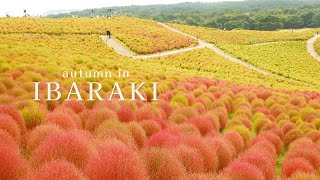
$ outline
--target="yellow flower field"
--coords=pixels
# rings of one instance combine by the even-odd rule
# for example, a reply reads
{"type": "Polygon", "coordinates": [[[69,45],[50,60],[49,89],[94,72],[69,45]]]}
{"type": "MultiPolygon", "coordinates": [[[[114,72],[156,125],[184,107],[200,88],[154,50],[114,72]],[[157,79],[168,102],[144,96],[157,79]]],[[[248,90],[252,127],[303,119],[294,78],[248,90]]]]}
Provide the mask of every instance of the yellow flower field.
{"type": "Polygon", "coordinates": [[[53,34],[57,35],[64,34],[90,34],[105,35],[107,30],[111,30],[111,34],[126,45],[133,51],[139,54],[150,54],[158,52],[186,47],[197,44],[195,40],[189,38],[167,30],[160,25],[153,21],[134,18],[117,17],[115,18],[80,18],[82,19],[74,18],[61,19],[39,18],[0,18],[0,33],[8,33],[49,34],[53,34]]]}

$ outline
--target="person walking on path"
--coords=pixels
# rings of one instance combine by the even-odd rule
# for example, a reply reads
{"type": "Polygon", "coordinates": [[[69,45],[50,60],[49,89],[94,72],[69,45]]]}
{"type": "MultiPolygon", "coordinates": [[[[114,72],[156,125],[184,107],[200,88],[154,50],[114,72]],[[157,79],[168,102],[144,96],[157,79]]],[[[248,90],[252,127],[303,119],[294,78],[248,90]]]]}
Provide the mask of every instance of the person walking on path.
{"type": "Polygon", "coordinates": [[[111,32],[108,30],[106,30],[106,34],[108,38],[111,38],[111,32]]]}

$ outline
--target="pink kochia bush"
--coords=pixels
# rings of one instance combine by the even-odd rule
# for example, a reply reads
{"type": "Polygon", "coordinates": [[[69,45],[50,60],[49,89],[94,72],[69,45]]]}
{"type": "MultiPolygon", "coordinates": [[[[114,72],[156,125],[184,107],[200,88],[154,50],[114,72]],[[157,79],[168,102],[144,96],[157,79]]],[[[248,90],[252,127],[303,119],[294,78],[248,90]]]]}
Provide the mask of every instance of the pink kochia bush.
{"type": "Polygon", "coordinates": [[[149,148],[144,150],[143,155],[144,160],[147,167],[150,178],[155,180],[170,179],[177,179],[185,175],[186,171],[184,166],[183,165],[175,155],[170,151],[166,149],[162,148],[149,148]]]}
{"type": "Polygon", "coordinates": [[[15,149],[13,148],[0,143],[0,178],[2,179],[15,180],[20,179],[29,171],[29,167],[26,161],[21,154],[20,155],[19,149],[15,149]]]}
{"type": "Polygon", "coordinates": [[[0,129],[4,130],[5,131],[10,134],[10,136],[14,138],[17,144],[20,144],[21,138],[20,130],[18,126],[12,117],[6,114],[0,113],[0,129]]]}
{"type": "Polygon", "coordinates": [[[297,157],[298,158],[294,158],[287,160],[285,160],[282,169],[282,177],[285,178],[290,178],[293,174],[297,172],[301,172],[315,174],[316,172],[316,171],[312,165],[312,164],[307,161],[306,159],[297,157]]]}
{"type": "Polygon", "coordinates": [[[255,166],[245,161],[243,161],[237,160],[233,162],[227,167],[222,172],[233,180],[263,180],[265,179],[263,174],[261,170],[255,166]]]}
{"type": "Polygon", "coordinates": [[[11,116],[18,126],[21,134],[24,134],[26,131],[26,126],[24,121],[22,117],[18,111],[17,110],[17,109],[11,106],[0,105],[0,113],[6,114],[10,116],[11,116]]]}
{"type": "Polygon", "coordinates": [[[44,165],[37,169],[29,175],[26,179],[27,180],[51,179],[61,179],[72,180],[85,179],[83,175],[79,169],[73,164],[67,161],[63,160],[55,160],[44,164],[44,165]]]}
{"type": "MultiPolygon", "coordinates": [[[[23,110],[31,101],[23,99],[30,94],[16,96],[20,92],[31,93],[32,88],[26,83],[20,83],[33,68],[29,67],[21,73],[13,74],[9,72],[0,75],[11,80],[4,85],[0,83],[0,101],[11,105],[0,105],[0,180],[32,179],[86,179],[90,180],[111,179],[150,179],[205,180],[209,179],[234,180],[264,180],[287,179],[293,180],[308,179],[319,180],[320,164],[320,132],[320,93],[297,91],[296,92],[277,90],[261,86],[239,85],[215,79],[191,78],[147,76],[151,79],[162,79],[166,82],[161,85],[158,102],[130,101],[116,101],[82,102],[78,101],[34,102],[43,112],[43,119],[33,126],[26,126],[28,119],[23,110]],[[275,172],[281,170],[280,174],[275,172]]],[[[108,89],[111,79],[103,84],[108,89]]],[[[81,93],[87,94],[86,89],[80,89],[81,93]]],[[[47,77],[56,77],[48,73],[47,77]]],[[[148,91],[142,94],[151,95],[148,91]]]]}
{"type": "Polygon", "coordinates": [[[80,169],[84,169],[88,162],[90,156],[93,152],[93,148],[89,141],[85,136],[75,132],[65,132],[61,133],[57,133],[53,134],[49,137],[36,148],[31,155],[31,162],[34,167],[39,167],[44,164],[50,161],[60,159],[65,159],[70,162],[76,165],[80,169]]]}
{"type": "Polygon", "coordinates": [[[100,148],[98,152],[91,156],[87,165],[85,172],[89,179],[124,179],[141,180],[148,179],[148,176],[146,168],[143,162],[140,158],[137,153],[132,150],[125,145],[121,143],[110,143],[104,147],[100,148]]]}

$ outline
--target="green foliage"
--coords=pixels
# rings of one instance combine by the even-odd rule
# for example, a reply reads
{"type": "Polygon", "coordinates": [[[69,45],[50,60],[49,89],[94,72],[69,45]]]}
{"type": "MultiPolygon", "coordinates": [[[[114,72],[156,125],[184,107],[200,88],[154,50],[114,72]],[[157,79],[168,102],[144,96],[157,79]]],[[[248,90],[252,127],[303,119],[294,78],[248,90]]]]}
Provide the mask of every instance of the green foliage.
{"type": "MultiPolygon", "coordinates": [[[[319,0],[246,0],[246,1],[203,3],[204,2],[192,3],[183,3],[171,5],[157,5],[139,6],[117,7],[111,7],[115,11],[123,15],[132,16],[156,20],[156,21],[208,27],[232,29],[268,30],[299,28],[312,27],[320,27],[320,15],[319,0]]],[[[48,17],[71,17],[73,14],[81,17],[90,17],[91,13],[91,9],[64,14],[52,15],[48,17]]],[[[104,16],[110,15],[109,8],[95,9],[95,15],[104,16]]]]}

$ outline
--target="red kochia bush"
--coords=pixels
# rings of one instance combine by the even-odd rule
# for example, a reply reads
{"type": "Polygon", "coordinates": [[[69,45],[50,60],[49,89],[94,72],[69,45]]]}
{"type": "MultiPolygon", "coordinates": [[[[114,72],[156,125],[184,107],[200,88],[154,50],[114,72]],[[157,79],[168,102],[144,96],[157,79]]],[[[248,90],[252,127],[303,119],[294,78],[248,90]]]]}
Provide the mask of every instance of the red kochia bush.
{"type": "Polygon", "coordinates": [[[181,138],[181,143],[185,145],[193,148],[199,151],[205,162],[205,171],[208,172],[215,172],[218,170],[219,164],[219,160],[216,151],[216,149],[212,147],[208,144],[202,139],[198,137],[196,137],[189,135],[191,136],[185,136],[181,138]]]}
{"type": "Polygon", "coordinates": [[[244,161],[249,163],[255,166],[260,169],[260,170],[263,174],[266,180],[273,180],[275,177],[275,171],[276,167],[273,165],[265,154],[258,151],[250,151],[252,152],[245,153],[240,159],[240,161],[244,161]]]}
{"type": "Polygon", "coordinates": [[[22,117],[19,112],[18,112],[16,108],[10,106],[0,105],[0,113],[3,113],[9,115],[14,119],[16,123],[19,127],[21,134],[24,134],[26,131],[26,126],[24,121],[22,117]]]}
{"type": "Polygon", "coordinates": [[[231,163],[223,170],[223,174],[227,175],[228,176],[233,180],[263,180],[265,179],[263,174],[260,169],[253,165],[247,162],[243,161],[236,160],[231,163]]]}
{"type": "Polygon", "coordinates": [[[49,113],[46,117],[46,120],[45,120],[47,124],[51,124],[56,125],[63,129],[68,130],[73,129],[77,129],[81,128],[81,123],[75,120],[68,114],[64,112],[51,112],[53,113],[49,113]]]}
{"type": "Polygon", "coordinates": [[[320,178],[320,176],[319,176],[315,174],[310,174],[303,172],[297,172],[295,173],[291,176],[292,177],[286,180],[319,180],[320,178]]]}
{"type": "Polygon", "coordinates": [[[306,159],[297,157],[298,158],[294,158],[287,160],[285,160],[282,167],[282,178],[290,178],[294,173],[299,172],[312,173],[316,173],[316,171],[313,167],[306,159]]]}
{"type": "Polygon", "coordinates": [[[267,134],[263,134],[263,137],[273,144],[275,147],[278,155],[280,155],[283,149],[283,143],[280,137],[277,135],[273,133],[265,133],[267,134]]]}
{"type": "Polygon", "coordinates": [[[6,114],[0,113],[0,128],[8,133],[14,138],[18,145],[19,144],[20,144],[21,137],[20,130],[18,126],[11,116],[10,116],[6,114]]]}
{"type": "Polygon", "coordinates": [[[90,112],[86,123],[85,126],[86,129],[92,132],[101,124],[105,121],[108,120],[117,120],[118,118],[116,113],[106,108],[98,108],[100,109],[95,109],[90,112]]]}
{"type": "Polygon", "coordinates": [[[138,147],[142,148],[145,144],[145,142],[147,138],[146,133],[142,127],[136,122],[131,122],[129,123],[128,124],[128,129],[129,129],[134,140],[138,147]]]}
{"type": "Polygon", "coordinates": [[[199,150],[189,147],[185,145],[180,145],[175,148],[174,149],[175,153],[186,169],[188,173],[196,173],[203,172],[205,171],[204,164],[204,160],[199,151],[199,150]]]}
{"type": "Polygon", "coordinates": [[[98,153],[94,154],[90,159],[85,171],[89,179],[124,179],[141,180],[148,179],[147,172],[145,167],[143,163],[135,152],[127,147],[121,143],[111,143],[100,149],[98,153]]]}
{"type": "Polygon", "coordinates": [[[22,76],[23,74],[21,71],[17,70],[12,72],[11,71],[11,75],[13,79],[16,79],[22,76]]]}
{"type": "Polygon", "coordinates": [[[136,119],[135,114],[128,105],[124,104],[123,104],[117,112],[118,118],[120,121],[125,122],[135,121],[136,119]]]}
{"type": "Polygon", "coordinates": [[[89,157],[92,153],[92,147],[87,138],[79,133],[71,132],[64,132],[62,133],[57,133],[52,135],[46,140],[37,148],[33,152],[31,155],[31,161],[34,167],[38,167],[50,161],[58,159],[64,159],[70,162],[75,164],[78,168],[83,169],[86,165],[88,161],[89,157]]]}
{"type": "Polygon", "coordinates": [[[63,105],[63,106],[72,110],[76,113],[78,114],[78,113],[82,112],[85,108],[85,106],[83,102],[74,100],[70,100],[72,101],[66,101],[63,105]]]}
{"type": "Polygon", "coordinates": [[[57,160],[46,163],[42,166],[31,173],[30,174],[26,179],[27,180],[53,180],[57,179],[72,180],[76,180],[85,179],[81,172],[79,171],[75,165],[67,161],[63,160],[57,160]]]}
{"type": "Polygon", "coordinates": [[[150,148],[148,149],[147,149],[143,152],[143,156],[151,179],[155,180],[172,179],[177,179],[182,176],[185,175],[185,169],[181,162],[178,159],[172,152],[166,149],[162,148],[150,148]]]}
{"type": "Polygon", "coordinates": [[[156,121],[152,120],[142,120],[144,121],[140,121],[139,123],[141,126],[145,131],[147,136],[149,137],[154,134],[160,131],[161,131],[161,127],[156,121]]]}
{"type": "Polygon", "coordinates": [[[7,132],[1,129],[0,130],[0,146],[3,145],[8,146],[6,147],[11,147],[15,149],[18,149],[19,148],[18,144],[17,144],[15,139],[7,132]]]}
{"type": "Polygon", "coordinates": [[[160,132],[153,134],[147,141],[146,145],[149,147],[173,147],[177,145],[179,141],[178,137],[169,133],[169,132],[164,131],[160,131],[160,132]]]}
{"type": "Polygon", "coordinates": [[[214,131],[218,131],[219,129],[218,125],[215,124],[213,120],[205,116],[197,116],[199,117],[194,117],[188,120],[186,123],[191,124],[198,128],[201,133],[203,136],[210,132],[211,131],[216,130],[214,131]]]}
{"type": "Polygon", "coordinates": [[[232,144],[221,137],[216,137],[214,138],[207,138],[206,141],[212,150],[215,149],[215,151],[216,151],[219,163],[219,165],[218,169],[220,170],[227,166],[232,160],[236,155],[236,152],[232,144]]]}
{"type": "Polygon", "coordinates": [[[244,141],[241,135],[238,133],[234,131],[230,131],[226,133],[225,133],[223,137],[227,140],[233,145],[237,152],[238,153],[242,151],[244,147],[245,146],[244,141]]]}
{"type": "Polygon", "coordinates": [[[41,126],[37,126],[34,130],[32,130],[27,141],[27,147],[28,152],[30,152],[37,148],[40,144],[53,134],[56,133],[62,132],[62,131],[58,126],[52,125],[39,125],[41,126]]]}
{"type": "Polygon", "coordinates": [[[312,164],[315,169],[318,169],[316,168],[320,167],[320,158],[319,154],[320,152],[315,149],[306,149],[302,147],[293,151],[288,152],[286,156],[286,159],[293,159],[299,157],[305,158],[307,160],[312,164]]]}
{"type": "Polygon", "coordinates": [[[29,168],[25,159],[23,158],[18,149],[14,149],[11,147],[1,144],[0,145],[0,179],[7,180],[13,180],[20,179],[27,173],[28,173],[29,168]]]}

